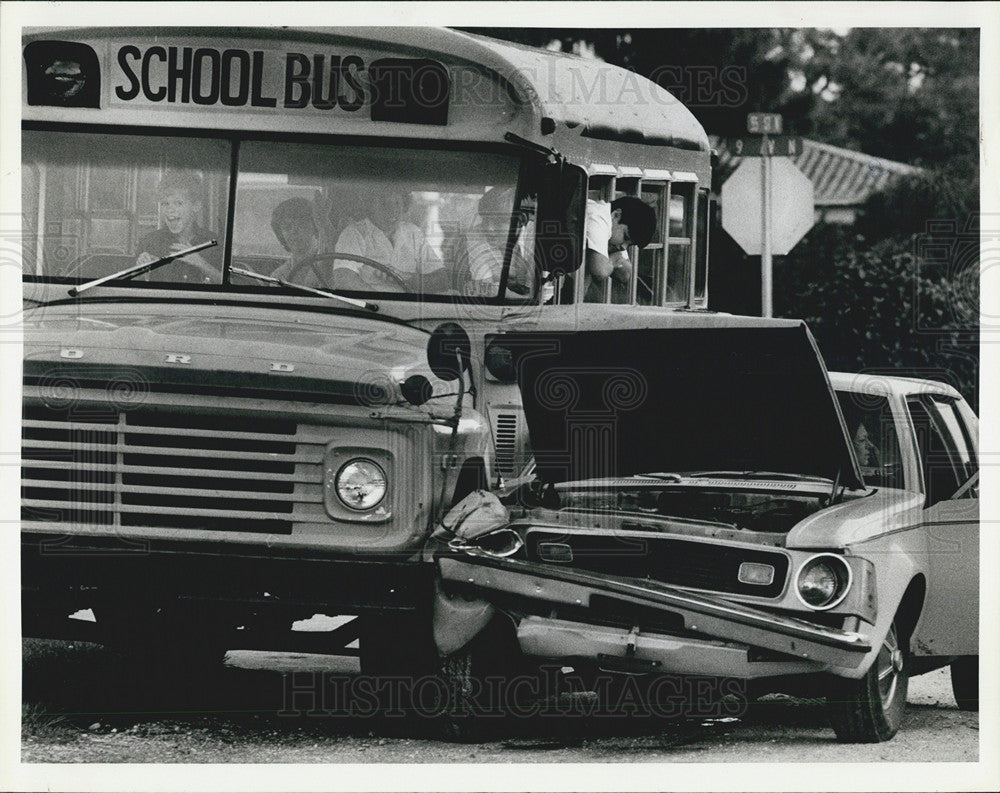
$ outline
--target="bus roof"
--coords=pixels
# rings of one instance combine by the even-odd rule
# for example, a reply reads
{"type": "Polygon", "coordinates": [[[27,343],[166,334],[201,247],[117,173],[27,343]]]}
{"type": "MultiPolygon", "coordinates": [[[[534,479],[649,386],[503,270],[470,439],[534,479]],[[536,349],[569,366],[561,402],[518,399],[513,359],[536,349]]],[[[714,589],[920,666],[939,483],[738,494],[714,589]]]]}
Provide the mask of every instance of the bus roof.
{"type": "MultiPolygon", "coordinates": [[[[460,78],[486,73],[492,83],[505,90],[489,94],[478,130],[471,122],[472,110],[454,114],[456,120],[470,119],[464,129],[436,130],[436,137],[453,137],[501,140],[509,130],[533,142],[566,154],[570,159],[588,163],[603,161],[647,165],[663,157],[650,151],[663,146],[684,152],[690,171],[705,171],[710,146],[708,136],[691,112],[669,92],[636,73],[596,60],[508,43],[478,35],[443,28],[365,27],[299,29],[291,28],[231,28],[222,41],[218,29],[172,28],[34,29],[24,40],[136,43],[143,46],[190,42],[219,48],[264,46],[268,49],[307,52],[307,47],[334,47],[338,53],[351,46],[403,56],[434,59],[450,67],[465,69],[460,78]],[[497,118],[506,118],[506,125],[497,125],[497,118]]],[[[302,131],[331,131],[330,115],[313,114],[319,118],[303,118],[302,131]]],[[[396,124],[382,127],[387,135],[427,136],[427,130],[396,124]]],[[[128,61],[119,54],[104,50],[107,73],[128,61]]],[[[220,126],[238,126],[235,115],[220,107],[215,117],[220,126]]],[[[53,118],[48,109],[27,108],[26,117],[53,118]]],[[[267,124],[276,124],[281,109],[271,113],[267,124]]],[[[244,108],[243,118],[247,124],[253,108],[244,108]]],[[[149,108],[161,112],[168,109],[162,103],[149,108]]],[[[357,127],[344,130],[349,134],[359,133],[357,127]]],[[[452,91],[461,88],[452,77],[452,91]]],[[[169,108],[190,111],[200,108],[169,108]]]]}
{"type": "Polygon", "coordinates": [[[443,40],[455,54],[462,55],[466,52],[501,76],[510,79],[536,111],[541,127],[565,127],[584,136],[672,146],[700,151],[710,151],[709,140],[703,128],[690,111],[669,92],[636,73],[595,59],[514,44],[458,31],[443,30],[443,40]]]}

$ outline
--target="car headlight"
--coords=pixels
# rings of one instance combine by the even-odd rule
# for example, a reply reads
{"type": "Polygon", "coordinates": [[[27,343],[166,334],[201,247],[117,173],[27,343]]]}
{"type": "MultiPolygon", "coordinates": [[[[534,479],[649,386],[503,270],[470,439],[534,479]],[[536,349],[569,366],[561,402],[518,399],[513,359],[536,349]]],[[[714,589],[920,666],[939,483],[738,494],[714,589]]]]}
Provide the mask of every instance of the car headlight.
{"type": "Polygon", "coordinates": [[[796,591],[799,598],[806,606],[818,610],[830,609],[844,600],[850,587],[852,574],[850,567],[843,558],[834,554],[819,554],[810,558],[800,567],[796,580],[796,591]]]}
{"type": "Polygon", "coordinates": [[[513,529],[504,527],[486,533],[471,540],[455,537],[449,543],[449,548],[454,551],[462,551],[476,556],[483,555],[501,559],[513,556],[519,552],[524,544],[520,535],[513,529]]]}
{"type": "Polygon", "coordinates": [[[345,463],[335,475],[334,486],[338,497],[344,505],[353,510],[368,510],[379,504],[385,497],[387,490],[387,478],[381,466],[369,459],[358,458],[345,463]]]}

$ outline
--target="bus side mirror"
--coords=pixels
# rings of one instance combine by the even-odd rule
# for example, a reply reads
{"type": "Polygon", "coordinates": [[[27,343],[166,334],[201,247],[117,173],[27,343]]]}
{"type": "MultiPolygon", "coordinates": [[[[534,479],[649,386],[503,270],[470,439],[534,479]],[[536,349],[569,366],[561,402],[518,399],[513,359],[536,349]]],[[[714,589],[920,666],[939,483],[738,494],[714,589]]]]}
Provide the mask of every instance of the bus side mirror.
{"type": "Polygon", "coordinates": [[[582,262],[582,245],[586,204],[586,172],[582,169],[563,162],[545,163],[539,191],[539,198],[535,237],[535,259],[537,268],[554,276],[571,273],[577,270],[582,262]]]}
{"type": "Polygon", "coordinates": [[[457,380],[463,371],[471,367],[471,341],[467,333],[457,322],[444,322],[432,331],[427,345],[427,356],[429,367],[438,378],[446,381],[457,380]]]}

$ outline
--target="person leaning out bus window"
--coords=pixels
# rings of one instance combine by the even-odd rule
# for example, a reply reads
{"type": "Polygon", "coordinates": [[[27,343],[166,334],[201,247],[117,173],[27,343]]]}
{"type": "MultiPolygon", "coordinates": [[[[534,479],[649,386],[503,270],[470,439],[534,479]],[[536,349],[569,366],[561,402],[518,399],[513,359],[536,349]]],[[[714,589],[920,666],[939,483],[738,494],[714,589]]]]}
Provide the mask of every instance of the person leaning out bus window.
{"type": "Polygon", "coordinates": [[[588,199],[586,220],[585,287],[585,302],[604,302],[604,286],[608,278],[612,278],[614,283],[627,285],[632,274],[632,266],[626,251],[627,246],[635,245],[641,249],[650,242],[655,231],[656,218],[654,209],[635,197],[626,196],[617,199],[610,203],[588,199]]]}
{"type": "Polygon", "coordinates": [[[274,208],[271,218],[271,226],[277,239],[290,256],[289,260],[275,269],[272,274],[275,278],[317,288],[329,286],[320,282],[319,276],[309,264],[319,251],[319,231],[313,215],[313,204],[305,198],[295,197],[282,202],[274,208]]]}
{"type": "MultiPolygon", "coordinates": [[[[145,236],[140,242],[137,263],[144,264],[195,245],[217,239],[217,235],[200,226],[199,222],[202,212],[202,179],[196,172],[175,171],[165,173],[158,185],[158,197],[163,226],[145,236]]],[[[149,280],[205,283],[219,283],[221,274],[221,262],[220,247],[214,246],[176,260],[150,273],[149,280]]]]}

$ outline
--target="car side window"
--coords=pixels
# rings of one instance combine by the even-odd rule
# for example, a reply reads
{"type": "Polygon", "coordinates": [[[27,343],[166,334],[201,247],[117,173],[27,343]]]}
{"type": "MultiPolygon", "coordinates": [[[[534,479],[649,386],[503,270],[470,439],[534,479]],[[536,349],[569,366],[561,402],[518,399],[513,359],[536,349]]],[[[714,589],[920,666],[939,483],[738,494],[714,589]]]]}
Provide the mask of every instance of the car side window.
{"type": "Polygon", "coordinates": [[[955,409],[954,401],[942,398],[914,397],[907,400],[907,405],[915,430],[921,458],[921,465],[927,498],[927,506],[952,497],[959,489],[977,470],[977,463],[970,437],[955,409]]]}
{"type": "Polygon", "coordinates": [[[959,412],[957,403],[953,400],[934,400],[934,405],[947,429],[947,433],[953,445],[953,450],[958,465],[966,480],[978,470],[978,461],[970,433],[959,412]]]}

